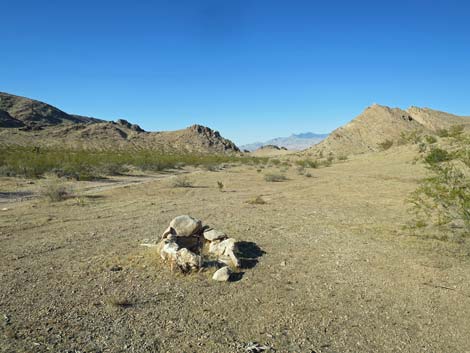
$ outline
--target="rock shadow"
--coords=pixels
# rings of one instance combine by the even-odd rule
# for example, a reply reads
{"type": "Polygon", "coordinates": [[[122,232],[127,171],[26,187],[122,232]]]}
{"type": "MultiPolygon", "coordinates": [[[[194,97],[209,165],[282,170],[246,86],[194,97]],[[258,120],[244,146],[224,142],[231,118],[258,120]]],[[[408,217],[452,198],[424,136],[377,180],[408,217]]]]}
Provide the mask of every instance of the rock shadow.
{"type": "Polygon", "coordinates": [[[263,250],[254,242],[241,241],[237,242],[238,254],[240,261],[240,269],[250,269],[256,266],[259,261],[258,259],[267,253],[263,250]]]}

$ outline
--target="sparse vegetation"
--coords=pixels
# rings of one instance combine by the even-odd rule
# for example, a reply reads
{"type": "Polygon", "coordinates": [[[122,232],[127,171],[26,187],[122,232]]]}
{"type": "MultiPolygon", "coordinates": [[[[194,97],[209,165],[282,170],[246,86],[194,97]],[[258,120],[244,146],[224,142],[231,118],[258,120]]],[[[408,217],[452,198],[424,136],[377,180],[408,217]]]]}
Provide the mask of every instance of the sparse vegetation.
{"type": "Polygon", "coordinates": [[[269,174],[265,174],[264,179],[268,182],[281,182],[287,180],[287,178],[285,175],[281,174],[276,174],[273,173],[269,174]]]}
{"type": "Polygon", "coordinates": [[[303,159],[301,160],[297,160],[295,163],[300,166],[304,168],[317,168],[319,167],[319,163],[317,160],[307,159],[303,159]]]}
{"type": "Polygon", "coordinates": [[[468,236],[470,232],[470,162],[470,136],[465,137],[460,133],[455,133],[453,137],[452,151],[439,148],[432,148],[423,158],[423,162],[433,175],[424,179],[418,188],[411,196],[408,201],[412,203],[416,216],[416,227],[423,227],[428,223],[435,224],[443,234],[440,239],[447,238],[447,233],[459,233],[463,236],[468,236]]]}
{"type": "Polygon", "coordinates": [[[340,161],[345,161],[349,158],[348,157],[347,155],[341,155],[336,158],[340,161]]]}
{"type": "Polygon", "coordinates": [[[220,192],[222,192],[224,187],[224,185],[221,181],[217,181],[217,186],[220,192]]]}
{"type": "Polygon", "coordinates": [[[261,195],[259,195],[247,201],[247,203],[251,204],[262,205],[266,204],[267,202],[263,199],[261,195]]]}
{"type": "Polygon", "coordinates": [[[59,178],[52,177],[44,182],[43,186],[41,187],[40,194],[50,202],[59,202],[64,200],[71,196],[71,193],[59,178]]]}
{"type": "Polygon", "coordinates": [[[112,296],[107,299],[107,303],[112,306],[114,307],[125,308],[132,306],[132,302],[127,297],[123,296],[112,296]]]}
{"type": "Polygon", "coordinates": [[[425,142],[428,144],[433,144],[437,142],[437,138],[434,136],[430,135],[426,135],[425,138],[425,142]]]}
{"type": "Polygon", "coordinates": [[[177,188],[189,188],[193,186],[193,184],[186,175],[180,175],[173,178],[171,183],[172,187],[177,188]]]}
{"type": "Polygon", "coordinates": [[[180,168],[185,165],[190,166],[206,166],[210,170],[222,163],[237,163],[261,165],[267,162],[267,158],[246,157],[223,155],[186,154],[182,155],[163,154],[157,151],[147,150],[85,150],[50,148],[40,148],[16,146],[0,146],[0,176],[19,176],[33,178],[41,178],[44,174],[52,172],[58,176],[80,180],[86,180],[97,179],[104,176],[121,174],[127,172],[130,166],[146,171],[160,171],[180,168]]]}

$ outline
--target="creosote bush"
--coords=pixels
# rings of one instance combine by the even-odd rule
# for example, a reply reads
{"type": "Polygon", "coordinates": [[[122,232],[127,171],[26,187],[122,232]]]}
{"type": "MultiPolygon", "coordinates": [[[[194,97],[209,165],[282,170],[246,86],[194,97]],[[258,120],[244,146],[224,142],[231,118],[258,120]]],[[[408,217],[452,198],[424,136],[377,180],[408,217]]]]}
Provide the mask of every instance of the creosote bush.
{"type": "Polygon", "coordinates": [[[189,179],[188,177],[183,175],[179,175],[179,176],[174,177],[171,184],[173,188],[189,188],[193,186],[193,184],[189,179]]]}
{"type": "Polygon", "coordinates": [[[172,169],[179,169],[183,166],[207,166],[208,171],[223,163],[252,164],[260,167],[268,162],[268,158],[263,158],[229,155],[183,154],[165,154],[161,152],[152,150],[96,150],[16,146],[10,145],[0,145],[0,176],[16,176],[32,178],[39,178],[48,173],[53,173],[59,177],[81,180],[89,180],[98,179],[104,176],[126,173],[131,167],[146,171],[162,171],[172,169]]]}
{"type": "Polygon", "coordinates": [[[53,202],[58,202],[63,201],[72,195],[71,193],[59,178],[52,178],[45,181],[40,191],[40,195],[47,199],[48,201],[53,202]]]}
{"type": "Polygon", "coordinates": [[[284,175],[280,174],[276,174],[272,173],[273,174],[266,174],[264,177],[265,181],[270,182],[281,182],[287,180],[287,177],[284,175]]]}
{"type": "Polygon", "coordinates": [[[441,148],[432,148],[421,159],[432,175],[422,180],[416,191],[412,193],[408,200],[412,204],[415,215],[415,228],[423,228],[427,225],[438,227],[439,239],[449,239],[448,235],[470,236],[470,136],[465,136],[456,129],[457,133],[453,133],[451,144],[447,149],[441,148]]]}

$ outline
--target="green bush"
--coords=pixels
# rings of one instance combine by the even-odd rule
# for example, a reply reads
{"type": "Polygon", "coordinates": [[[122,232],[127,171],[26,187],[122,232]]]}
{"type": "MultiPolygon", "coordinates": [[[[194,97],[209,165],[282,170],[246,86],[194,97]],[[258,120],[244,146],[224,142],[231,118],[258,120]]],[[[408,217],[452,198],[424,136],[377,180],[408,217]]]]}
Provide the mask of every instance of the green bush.
{"type": "Polygon", "coordinates": [[[297,160],[295,163],[300,166],[304,168],[318,168],[319,166],[319,165],[318,161],[310,159],[305,159],[301,160],[297,160]]]}
{"type": "Polygon", "coordinates": [[[438,148],[434,148],[425,156],[424,160],[428,165],[432,165],[446,161],[447,161],[451,158],[449,153],[445,150],[438,148]]]}
{"type": "Polygon", "coordinates": [[[416,224],[432,224],[440,229],[440,239],[448,239],[446,234],[459,232],[458,228],[463,235],[470,235],[470,137],[462,137],[461,134],[456,134],[452,146],[452,151],[436,148],[431,149],[427,155],[423,156],[423,161],[431,173],[430,177],[423,179],[417,189],[408,200],[413,206],[416,216],[416,224]]]}
{"type": "Polygon", "coordinates": [[[160,152],[151,150],[94,150],[50,148],[40,148],[17,146],[8,146],[0,145],[0,175],[9,176],[20,176],[32,178],[39,178],[45,174],[53,172],[58,176],[83,180],[97,179],[103,176],[121,174],[127,172],[129,166],[146,171],[161,171],[171,169],[178,169],[185,165],[190,166],[209,166],[208,168],[224,163],[263,164],[267,163],[267,158],[246,157],[230,155],[177,154],[164,154],[160,152]]]}

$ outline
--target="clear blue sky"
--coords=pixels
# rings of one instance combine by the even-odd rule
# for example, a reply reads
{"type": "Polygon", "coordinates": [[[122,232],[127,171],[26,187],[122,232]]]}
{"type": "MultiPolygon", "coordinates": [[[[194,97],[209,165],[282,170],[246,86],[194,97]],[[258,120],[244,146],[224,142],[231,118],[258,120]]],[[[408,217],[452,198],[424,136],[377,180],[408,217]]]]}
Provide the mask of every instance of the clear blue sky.
{"type": "Polygon", "coordinates": [[[0,0],[2,24],[0,44],[0,90],[45,101],[69,112],[113,120],[122,117],[139,124],[147,130],[179,129],[194,123],[210,126],[240,144],[301,132],[328,132],[350,120],[371,103],[405,107],[412,105],[431,107],[470,116],[470,2],[449,0],[373,1],[220,0],[114,1],[52,1],[0,0]]]}

